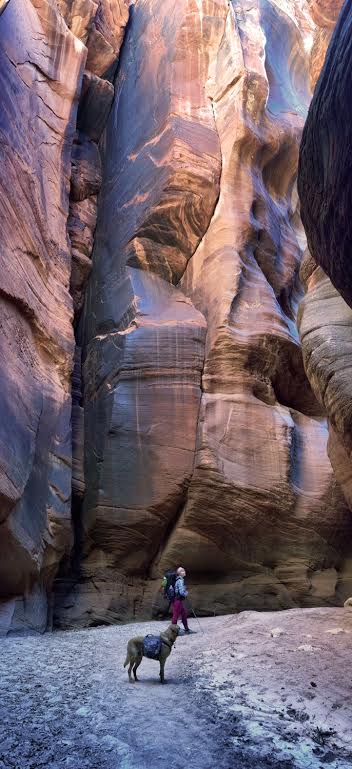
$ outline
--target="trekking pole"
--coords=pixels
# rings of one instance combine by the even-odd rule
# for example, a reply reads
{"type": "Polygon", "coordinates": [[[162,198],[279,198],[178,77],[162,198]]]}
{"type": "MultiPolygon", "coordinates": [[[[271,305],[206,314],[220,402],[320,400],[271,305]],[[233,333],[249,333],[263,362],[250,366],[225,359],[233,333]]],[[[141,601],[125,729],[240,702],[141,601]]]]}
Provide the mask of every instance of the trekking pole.
{"type": "Polygon", "coordinates": [[[192,613],[197,621],[198,624],[202,633],[204,633],[204,631],[195,612],[193,608],[193,606],[189,600],[190,610],[191,608],[192,613]]]}

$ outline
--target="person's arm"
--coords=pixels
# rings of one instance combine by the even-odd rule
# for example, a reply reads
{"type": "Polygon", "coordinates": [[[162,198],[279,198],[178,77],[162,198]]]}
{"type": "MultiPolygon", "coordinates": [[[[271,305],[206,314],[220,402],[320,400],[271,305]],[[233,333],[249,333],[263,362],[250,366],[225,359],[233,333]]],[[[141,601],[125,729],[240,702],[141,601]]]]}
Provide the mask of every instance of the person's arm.
{"type": "Polygon", "coordinates": [[[176,595],[178,595],[182,598],[186,598],[188,594],[188,592],[185,585],[184,580],[182,577],[178,577],[177,581],[176,582],[176,595]]]}

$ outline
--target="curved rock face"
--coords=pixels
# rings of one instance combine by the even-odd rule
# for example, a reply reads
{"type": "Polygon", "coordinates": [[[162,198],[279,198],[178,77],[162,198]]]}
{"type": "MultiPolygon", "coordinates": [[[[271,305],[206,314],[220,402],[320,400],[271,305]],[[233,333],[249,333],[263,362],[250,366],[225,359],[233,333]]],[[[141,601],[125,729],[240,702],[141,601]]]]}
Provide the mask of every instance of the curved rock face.
{"type": "Polygon", "coordinates": [[[352,304],[352,269],[350,256],[352,237],[349,219],[351,160],[350,146],[351,104],[345,95],[350,93],[352,73],[351,60],[352,43],[351,38],[352,12],[350,3],[346,2],[339,18],[310,108],[302,139],[299,169],[299,190],[302,220],[306,231],[310,251],[315,260],[329,276],[333,284],[348,304],[352,304]]]}
{"type": "Polygon", "coordinates": [[[296,325],[296,310],[303,291],[298,272],[304,245],[295,189],[299,142],[309,102],[309,46],[314,30],[304,2],[245,0],[229,6],[221,0],[167,0],[140,0],[133,8],[115,85],[115,100],[103,140],[103,184],[100,197],[93,263],[82,321],[86,490],[82,512],[83,552],[80,583],[57,607],[60,624],[112,621],[158,608],[155,586],[164,568],[182,561],[191,574],[196,609],[206,612],[224,612],[242,608],[275,608],[339,601],[349,593],[348,560],[352,521],[327,457],[327,429],[324,410],[313,393],[305,375],[296,325]]]}
{"type": "Polygon", "coordinates": [[[314,391],[328,414],[330,423],[329,454],[336,475],[342,486],[348,503],[352,508],[352,464],[351,460],[352,444],[352,390],[351,381],[352,359],[351,331],[352,323],[352,310],[345,302],[333,286],[330,280],[310,256],[309,267],[306,271],[306,295],[300,306],[299,317],[299,326],[307,375],[314,391]]]}
{"type": "Polygon", "coordinates": [[[309,4],[310,14],[316,25],[313,38],[313,43],[310,56],[310,79],[312,90],[313,90],[321,71],[329,43],[340,11],[343,4],[343,0],[312,0],[309,4]]]}
{"type": "Polygon", "coordinates": [[[0,85],[1,101],[0,124],[0,208],[1,246],[0,251],[1,361],[0,482],[0,600],[11,599],[0,604],[0,626],[6,630],[9,624],[15,629],[24,624],[43,629],[47,621],[46,591],[51,585],[60,559],[70,540],[71,450],[71,412],[70,379],[74,346],[72,326],[72,306],[69,290],[71,259],[66,230],[69,196],[71,146],[74,130],[78,91],[84,60],[84,48],[68,30],[54,4],[46,0],[12,0],[0,19],[0,85]],[[26,598],[24,604],[19,597],[24,594],[26,598]]]}
{"type": "Polygon", "coordinates": [[[87,480],[82,526],[93,542],[86,540],[85,549],[89,553],[82,566],[84,577],[103,571],[105,581],[111,582],[111,569],[143,578],[184,501],[193,468],[206,324],[203,316],[175,285],[210,221],[218,197],[221,165],[220,146],[211,103],[203,91],[209,72],[212,45],[218,46],[223,29],[220,4],[209,4],[209,17],[194,25],[193,3],[141,3],[134,9],[115,87],[116,97],[104,140],[104,168],[94,255],[94,267],[88,289],[84,328],[85,474],[87,480]],[[186,61],[190,43],[199,54],[190,71],[186,61]],[[146,40],[159,38],[161,28],[164,34],[152,58],[146,40]]]}
{"type": "Polygon", "coordinates": [[[71,552],[71,470],[73,449],[73,504],[84,492],[83,445],[84,424],[80,380],[80,350],[77,346],[72,408],[71,399],[71,375],[74,350],[72,300],[76,321],[83,304],[84,285],[90,272],[97,207],[97,196],[101,183],[101,162],[97,144],[105,125],[114,95],[113,83],[99,77],[116,62],[128,16],[127,4],[110,6],[110,2],[63,2],[58,5],[50,0],[12,0],[9,6],[1,4],[0,48],[1,64],[1,163],[0,182],[1,208],[1,281],[2,365],[0,448],[0,556],[0,632],[25,626],[44,630],[47,623],[47,599],[62,556],[71,552]],[[82,78],[87,52],[90,66],[82,78]],[[81,98],[76,126],[78,98],[81,98]]]}
{"type": "MultiPolygon", "coordinates": [[[[311,392],[305,376],[294,321],[300,289],[298,274],[301,250],[293,186],[296,172],[299,140],[309,96],[306,90],[307,64],[302,37],[292,20],[271,3],[245,4],[228,15],[226,29],[218,55],[218,78],[214,86],[215,111],[223,158],[221,190],[217,211],[183,278],[182,285],[209,321],[195,468],[184,511],[161,556],[160,567],[174,561],[180,553],[189,568],[212,572],[216,580],[216,606],[281,606],[330,600],[338,587],[339,550],[351,522],[333,478],[326,455],[326,428],[322,413],[311,392]],[[331,536],[336,519],[336,505],[342,504],[338,538],[340,543],[333,557],[331,536]],[[235,103],[239,105],[235,120],[237,130],[235,136],[228,130],[235,103]],[[257,39],[257,55],[253,49],[254,29],[262,29],[257,39]],[[283,43],[279,52],[273,41],[274,30],[283,43]],[[293,68],[289,68],[288,51],[292,51],[293,68]],[[233,43],[237,31],[238,49],[233,43]],[[264,60],[259,45],[262,40],[264,60]]],[[[210,611],[214,596],[211,586],[198,598],[200,607],[210,611]]]]}
{"type": "MultiPolygon", "coordinates": [[[[114,276],[127,265],[152,272],[173,283],[178,282],[212,215],[218,195],[221,159],[218,139],[211,104],[204,90],[209,73],[211,52],[221,32],[221,4],[209,4],[201,24],[200,15],[192,3],[165,2],[150,4],[142,1],[133,9],[130,32],[127,38],[117,81],[115,102],[104,142],[105,168],[95,252],[102,255],[103,282],[106,283],[106,257],[114,276]],[[189,53],[192,49],[199,53],[189,70],[189,53]],[[152,56],[147,40],[159,41],[152,56]],[[194,19],[194,14],[198,15],[198,23],[194,19]]],[[[95,280],[101,280],[98,265],[95,280]]]]}
{"type": "Polygon", "coordinates": [[[318,27],[333,30],[343,4],[343,0],[309,0],[309,10],[312,18],[318,27]]]}
{"type": "MultiPolygon", "coordinates": [[[[302,212],[312,256],[308,252],[301,269],[306,286],[306,295],[300,307],[299,324],[306,370],[313,389],[329,418],[329,455],[337,478],[341,484],[347,501],[352,508],[352,418],[351,351],[352,297],[349,246],[349,199],[350,193],[349,162],[350,129],[349,80],[351,74],[350,57],[348,51],[352,16],[346,3],[335,31],[312,103],[302,141],[299,175],[299,184],[302,212]]],[[[317,19],[323,30],[331,37],[334,22],[342,3],[322,4],[323,12],[317,19]]]]}

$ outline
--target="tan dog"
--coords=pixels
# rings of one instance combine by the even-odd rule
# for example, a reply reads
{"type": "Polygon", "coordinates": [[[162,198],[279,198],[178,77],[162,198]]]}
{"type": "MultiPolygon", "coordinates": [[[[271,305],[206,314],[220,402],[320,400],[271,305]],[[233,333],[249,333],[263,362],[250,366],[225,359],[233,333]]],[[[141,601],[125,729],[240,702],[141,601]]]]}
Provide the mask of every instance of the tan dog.
{"type": "MultiPolygon", "coordinates": [[[[138,636],[129,640],[127,646],[127,654],[124,666],[125,667],[129,664],[128,674],[130,683],[133,683],[138,680],[136,672],[143,658],[143,648],[144,636],[138,636]],[[131,674],[133,668],[134,681],[131,674]]],[[[159,634],[162,642],[161,646],[161,650],[157,658],[160,664],[160,679],[161,683],[164,683],[164,669],[166,660],[170,654],[179,632],[179,629],[177,625],[171,625],[163,632],[159,634]]]]}

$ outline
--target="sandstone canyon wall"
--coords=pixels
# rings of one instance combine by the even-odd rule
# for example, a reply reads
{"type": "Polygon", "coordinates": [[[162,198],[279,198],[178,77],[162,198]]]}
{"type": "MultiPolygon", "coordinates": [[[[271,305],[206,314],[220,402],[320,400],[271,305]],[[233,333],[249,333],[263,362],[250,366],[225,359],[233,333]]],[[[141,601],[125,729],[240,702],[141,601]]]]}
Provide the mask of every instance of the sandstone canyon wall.
{"type": "Polygon", "coordinates": [[[159,608],[158,579],[164,568],[181,561],[191,573],[195,606],[201,612],[221,612],[244,608],[277,608],[340,601],[350,591],[348,557],[351,547],[351,518],[326,454],[327,432],[325,413],[306,380],[295,320],[302,289],[298,273],[304,243],[295,188],[299,143],[309,101],[309,38],[315,30],[304,3],[250,2],[153,2],[141,0],[133,8],[115,83],[115,99],[102,143],[103,175],[91,276],[79,333],[82,347],[85,427],[85,495],[80,518],[83,555],[73,590],[63,582],[56,612],[61,625],[122,620],[134,613],[146,617],[159,608]]]}
{"type": "Polygon", "coordinates": [[[352,402],[351,367],[352,290],[350,254],[351,232],[350,221],[351,175],[350,170],[351,120],[350,87],[352,75],[351,58],[351,32],[352,16],[350,3],[324,1],[321,14],[318,3],[317,23],[324,37],[332,40],[325,61],[321,58],[318,69],[324,64],[311,106],[303,136],[300,156],[299,185],[303,220],[307,234],[309,249],[302,265],[302,274],[306,287],[306,294],[300,309],[299,326],[307,374],[314,392],[326,411],[329,419],[329,454],[335,474],[343,489],[348,503],[352,505],[352,402]],[[343,6],[341,14],[333,35],[338,10],[343,6]]]}
{"type": "Polygon", "coordinates": [[[60,561],[72,549],[71,494],[72,481],[71,376],[75,348],[71,291],[77,315],[83,282],[89,271],[96,216],[96,194],[101,184],[99,151],[95,143],[103,129],[113,97],[114,86],[84,67],[87,56],[87,25],[91,20],[90,37],[101,36],[106,45],[100,45],[98,57],[89,52],[89,66],[100,71],[115,63],[129,11],[123,4],[111,15],[108,2],[75,5],[73,25],[68,18],[72,5],[59,9],[53,0],[12,0],[1,6],[0,27],[0,70],[1,88],[0,137],[1,169],[0,176],[1,262],[0,295],[1,339],[0,504],[0,633],[24,628],[44,631],[48,624],[50,598],[60,561]],[[104,11],[108,20],[110,33],[109,46],[104,36],[104,11]],[[116,31],[115,41],[110,40],[114,22],[116,31]]]}
{"type": "Polygon", "coordinates": [[[47,595],[55,597],[55,622],[64,627],[150,616],[159,609],[158,580],[164,568],[181,561],[190,572],[194,605],[202,613],[342,602],[351,592],[352,518],[327,456],[326,404],[306,378],[296,320],[305,274],[298,276],[305,240],[300,220],[296,182],[299,143],[311,96],[309,83],[328,36],[319,34],[317,2],[310,7],[302,0],[177,0],[138,0],[132,7],[111,1],[12,0],[0,17],[1,137],[1,314],[3,334],[0,470],[1,527],[0,606],[4,631],[25,625],[44,630],[47,620],[47,595]]]}
{"type": "Polygon", "coordinates": [[[69,293],[71,260],[66,228],[69,195],[72,137],[75,130],[78,90],[84,64],[84,48],[70,32],[53,4],[45,1],[36,3],[16,0],[7,6],[0,18],[0,83],[1,99],[0,126],[1,177],[0,196],[1,246],[0,250],[1,360],[0,485],[0,599],[10,599],[0,604],[3,625],[17,628],[23,624],[45,629],[47,612],[46,589],[50,589],[61,557],[69,545],[71,535],[70,516],[71,477],[71,408],[70,379],[74,346],[72,323],[72,305],[69,293]]]}

